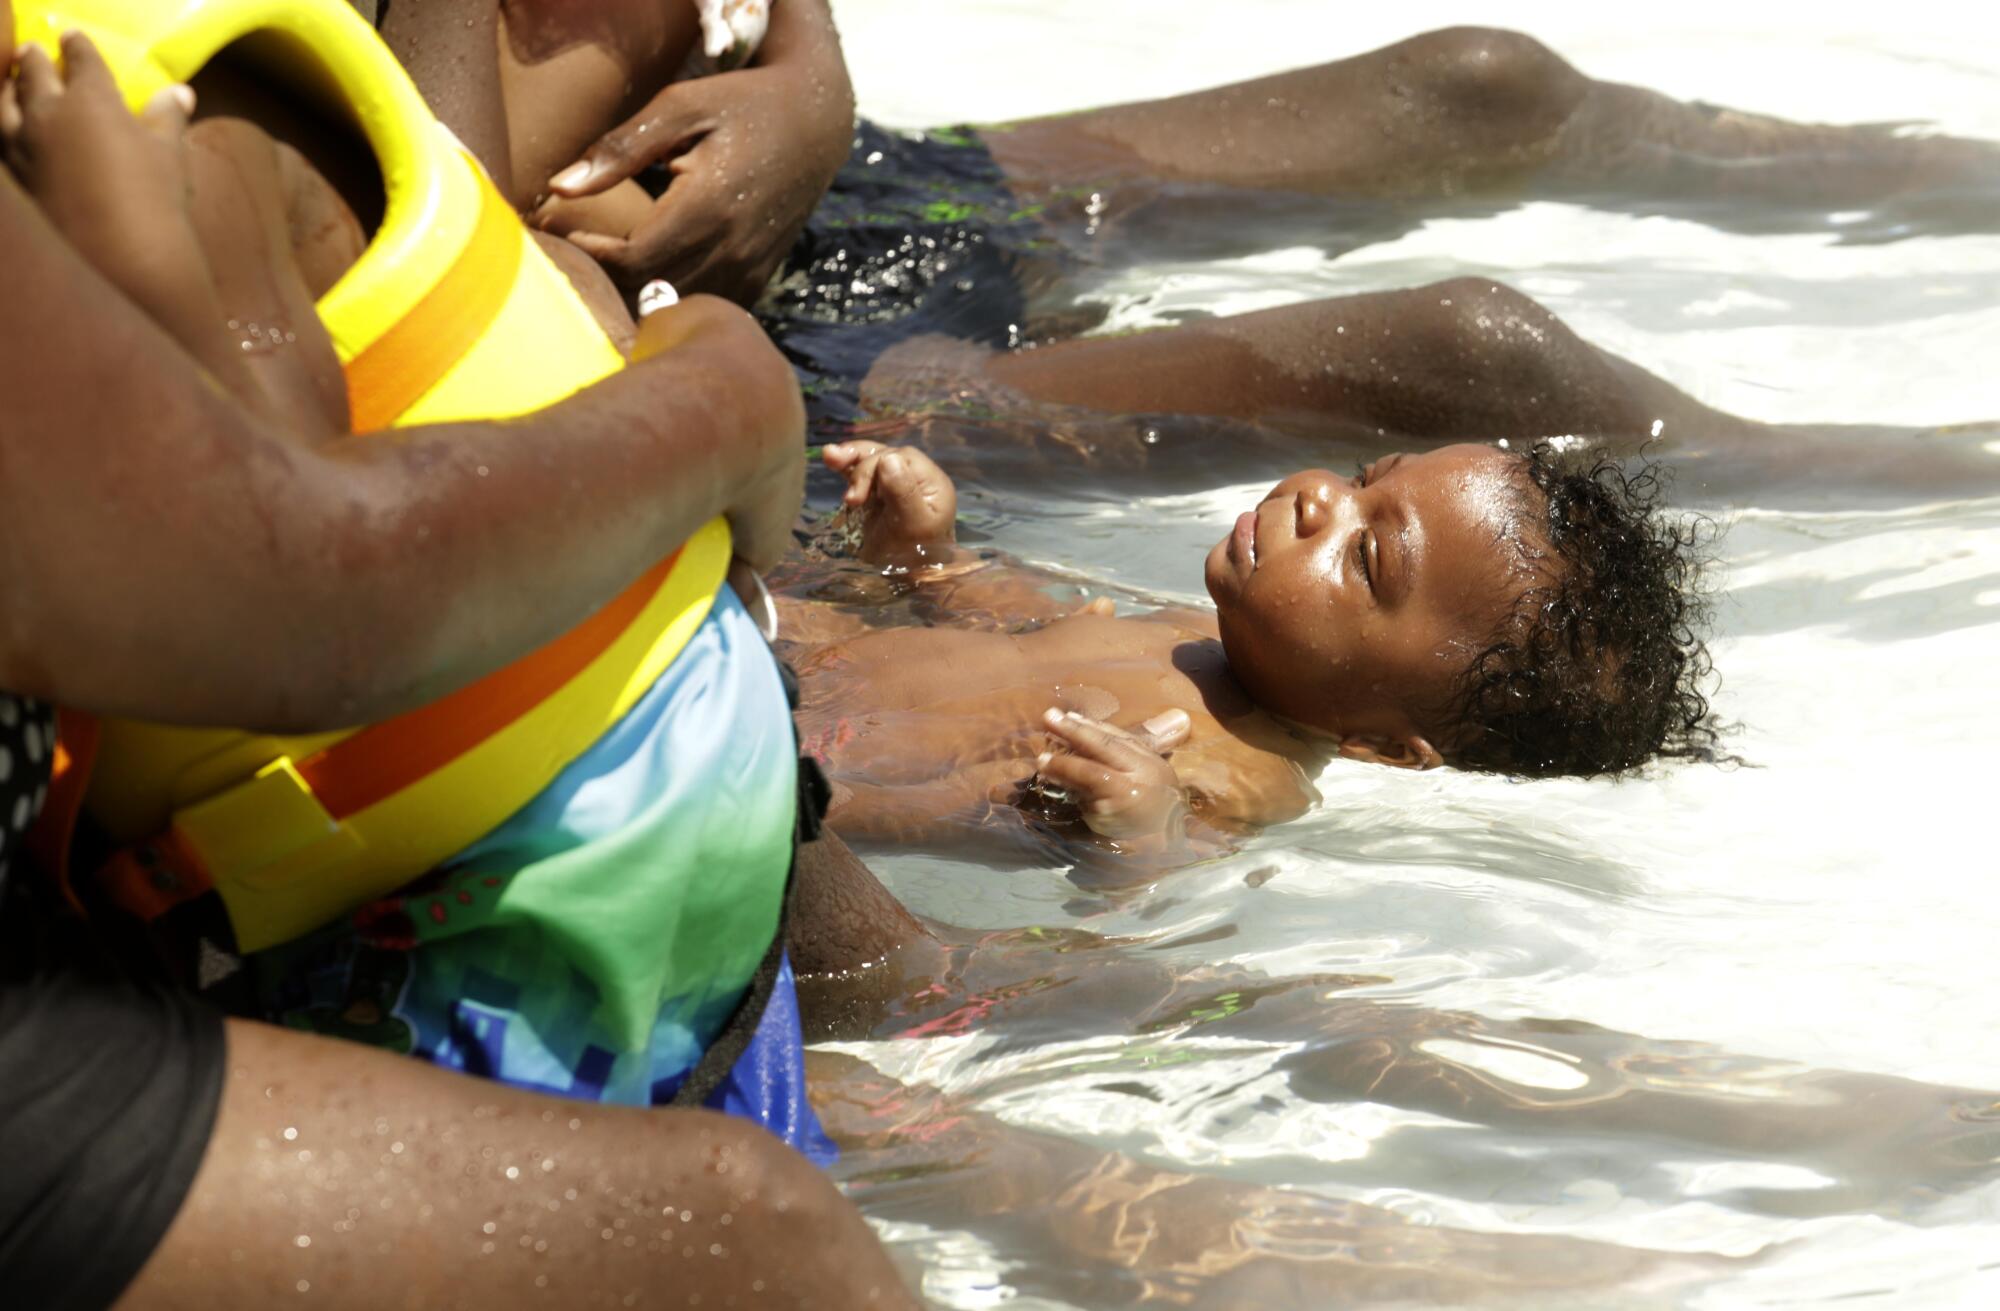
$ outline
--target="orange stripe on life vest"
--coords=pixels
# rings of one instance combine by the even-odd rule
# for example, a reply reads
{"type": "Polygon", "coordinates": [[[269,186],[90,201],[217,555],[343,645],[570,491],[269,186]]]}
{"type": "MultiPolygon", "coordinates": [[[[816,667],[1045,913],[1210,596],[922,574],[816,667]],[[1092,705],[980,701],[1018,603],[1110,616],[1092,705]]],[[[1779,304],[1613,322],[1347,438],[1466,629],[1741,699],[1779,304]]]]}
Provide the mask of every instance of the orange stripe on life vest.
{"type": "Polygon", "coordinates": [[[579,675],[637,619],[671,572],[681,553],[677,551],[573,629],[525,657],[436,702],[356,732],[295,766],[328,814],[336,820],[350,816],[411,785],[472,749],[541,703],[579,675]]]}
{"type": "Polygon", "coordinates": [[[403,319],[349,361],[345,368],[352,431],[358,434],[386,429],[444,378],[472,348],[503,309],[513,287],[522,257],[523,232],[518,218],[483,173],[478,173],[482,207],[470,242],[438,284],[403,319]]]}
{"type": "Polygon", "coordinates": [[[43,808],[27,835],[26,849],[31,859],[56,886],[71,908],[81,914],[82,909],[71,884],[70,847],[95,762],[100,733],[96,716],[58,706],[57,711],[57,740],[53,756],[51,779],[43,808]]]}

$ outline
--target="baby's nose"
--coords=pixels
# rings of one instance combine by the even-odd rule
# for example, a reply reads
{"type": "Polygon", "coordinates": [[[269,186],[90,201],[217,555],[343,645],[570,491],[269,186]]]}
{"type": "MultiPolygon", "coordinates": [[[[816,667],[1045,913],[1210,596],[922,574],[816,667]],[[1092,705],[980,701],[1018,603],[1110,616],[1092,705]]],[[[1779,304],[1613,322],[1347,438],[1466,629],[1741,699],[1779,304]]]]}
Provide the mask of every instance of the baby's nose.
{"type": "Polygon", "coordinates": [[[1295,519],[1297,535],[1302,539],[1309,538],[1324,530],[1331,522],[1335,514],[1334,498],[1338,493],[1336,487],[1326,480],[1315,479],[1295,493],[1295,519]]]}

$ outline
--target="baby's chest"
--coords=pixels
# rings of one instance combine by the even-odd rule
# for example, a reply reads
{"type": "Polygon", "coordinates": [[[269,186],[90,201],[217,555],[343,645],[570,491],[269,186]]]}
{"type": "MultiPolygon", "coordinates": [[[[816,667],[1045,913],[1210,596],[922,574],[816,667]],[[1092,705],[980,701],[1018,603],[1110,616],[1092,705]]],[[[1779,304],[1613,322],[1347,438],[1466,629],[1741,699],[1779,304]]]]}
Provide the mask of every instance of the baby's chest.
{"type": "Polygon", "coordinates": [[[950,630],[896,630],[826,648],[799,662],[804,692],[801,724],[810,746],[837,768],[881,769],[892,756],[909,772],[925,774],[996,758],[1031,758],[1048,747],[1041,717],[1051,707],[1129,726],[1185,700],[1169,663],[1062,643],[1048,644],[1002,635],[950,630]]]}

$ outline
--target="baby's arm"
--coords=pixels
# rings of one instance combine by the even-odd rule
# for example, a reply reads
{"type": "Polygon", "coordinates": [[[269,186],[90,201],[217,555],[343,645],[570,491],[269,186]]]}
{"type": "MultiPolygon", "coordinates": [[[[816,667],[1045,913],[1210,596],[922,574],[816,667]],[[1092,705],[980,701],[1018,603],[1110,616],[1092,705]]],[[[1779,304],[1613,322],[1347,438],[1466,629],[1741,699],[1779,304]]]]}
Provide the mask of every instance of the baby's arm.
{"type": "Polygon", "coordinates": [[[882,784],[852,779],[836,780],[827,822],[843,839],[892,843],[898,846],[961,847],[971,838],[986,846],[998,841],[1011,846],[1049,847],[1047,841],[1034,833],[1013,803],[1030,771],[1025,759],[1003,759],[976,763],[944,776],[918,783],[882,784]]]}
{"type": "Polygon", "coordinates": [[[136,119],[127,110],[109,70],[91,41],[73,38],[65,41],[62,71],[39,46],[28,45],[20,55],[18,80],[0,83],[0,137],[9,167],[49,220],[84,258],[239,396],[248,378],[241,362],[220,348],[226,317],[186,199],[191,189],[185,156],[185,137],[194,93],[182,85],[161,92],[136,119]]]}
{"type": "Polygon", "coordinates": [[[1073,855],[1101,881],[1140,882],[1158,872],[1223,854],[1235,847],[1236,827],[1218,822],[1181,777],[1170,757],[1187,741],[1192,722],[1184,711],[1170,710],[1130,730],[1075,713],[1050,708],[1043,721],[1051,746],[1037,758],[1037,775],[1025,801],[1054,787],[1066,795],[1089,838],[1070,842],[1073,855]]]}
{"type": "Polygon", "coordinates": [[[194,94],[186,87],[168,88],[136,118],[128,112],[108,67],[88,38],[66,38],[61,72],[38,46],[21,54],[19,79],[0,94],[0,133],[11,169],[54,226],[100,274],[140,307],[239,402],[321,439],[347,429],[346,396],[336,356],[320,322],[292,243],[290,206],[277,144],[242,120],[222,118],[188,129],[194,94]]]}
{"type": "Polygon", "coordinates": [[[1081,605],[1051,592],[1074,588],[1072,583],[989,552],[971,551],[956,544],[957,493],[951,478],[922,450],[858,440],[826,446],[821,453],[826,465],[849,481],[839,520],[859,532],[856,556],[913,588],[919,610],[942,622],[1008,629],[1048,622],[1087,610],[1110,614],[1108,599],[1081,605]]]}

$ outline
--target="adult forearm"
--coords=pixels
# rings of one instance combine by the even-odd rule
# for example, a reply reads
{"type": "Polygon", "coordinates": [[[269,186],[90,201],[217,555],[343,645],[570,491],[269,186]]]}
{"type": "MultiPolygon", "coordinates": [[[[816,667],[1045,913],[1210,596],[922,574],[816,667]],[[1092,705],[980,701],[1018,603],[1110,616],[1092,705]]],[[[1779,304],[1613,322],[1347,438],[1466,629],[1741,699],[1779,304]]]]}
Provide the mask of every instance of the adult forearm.
{"type": "Polygon", "coordinates": [[[649,334],[651,358],[560,406],[523,420],[408,430],[303,450],[215,386],[171,340],[77,259],[4,176],[0,176],[0,270],[6,297],[0,340],[0,528],[0,684],[105,712],[284,729],[340,727],[419,703],[502,664],[574,624],[714,515],[787,495],[801,428],[795,387],[782,363],[736,310],[696,303],[649,334]]]}
{"type": "Polygon", "coordinates": [[[847,79],[843,52],[828,0],[776,0],[772,7],[768,30],[754,62],[760,65],[812,63],[823,70],[838,68],[841,89],[846,89],[847,79]]]}
{"type": "Polygon", "coordinates": [[[268,1306],[309,1293],[315,1306],[372,1310],[390,1306],[511,1308],[613,1305],[904,1308],[914,1305],[861,1218],[823,1175],[753,1125],[705,1112],[611,1108],[521,1093],[357,1046],[236,1022],[229,1030],[229,1073],[213,1135],[191,1192],[156,1253],[119,1305],[129,1308],[268,1306]]]}

